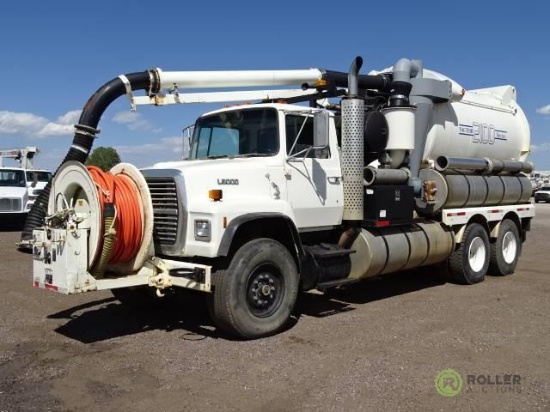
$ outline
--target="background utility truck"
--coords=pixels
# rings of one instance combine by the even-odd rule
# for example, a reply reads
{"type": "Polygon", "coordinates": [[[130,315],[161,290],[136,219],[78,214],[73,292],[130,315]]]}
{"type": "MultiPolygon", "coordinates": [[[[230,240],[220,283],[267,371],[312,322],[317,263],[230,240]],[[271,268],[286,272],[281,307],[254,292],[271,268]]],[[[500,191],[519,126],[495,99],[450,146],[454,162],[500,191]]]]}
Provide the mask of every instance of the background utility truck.
{"type": "Polygon", "coordinates": [[[456,283],[473,284],[483,281],[486,274],[507,275],[514,271],[534,212],[529,175],[534,165],[525,161],[530,149],[530,133],[526,117],[516,102],[516,90],[512,85],[467,91],[444,75],[423,68],[421,61],[400,58],[391,68],[365,75],[359,74],[363,59],[356,57],[347,73],[317,69],[262,71],[165,72],[158,69],[119,76],[102,86],[85,104],[69,153],[31,212],[22,235],[22,245],[32,246],[34,286],[70,294],[110,288],[123,303],[139,302],[177,286],[207,293],[211,314],[218,327],[243,338],[256,338],[279,332],[290,317],[300,290],[326,289],[393,272],[440,263],[456,283]],[[108,173],[83,166],[94,140],[101,115],[112,101],[127,94],[132,106],[143,104],[159,106],[203,102],[258,101],[205,113],[195,122],[188,159],[140,170],[129,164],[119,164],[108,173]]]}
{"type": "Polygon", "coordinates": [[[42,170],[34,169],[32,161],[34,157],[39,151],[37,147],[27,147],[22,149],[0,150],[0,219],[11,219],[21,217],[25,217],[40,193],[47,183],[52,177],[52,173],[46,170],[42,170]],[[20,165],[17,167],[9,167],[3,165],[3,159],[8,158],[15,160],[20,165]]]}

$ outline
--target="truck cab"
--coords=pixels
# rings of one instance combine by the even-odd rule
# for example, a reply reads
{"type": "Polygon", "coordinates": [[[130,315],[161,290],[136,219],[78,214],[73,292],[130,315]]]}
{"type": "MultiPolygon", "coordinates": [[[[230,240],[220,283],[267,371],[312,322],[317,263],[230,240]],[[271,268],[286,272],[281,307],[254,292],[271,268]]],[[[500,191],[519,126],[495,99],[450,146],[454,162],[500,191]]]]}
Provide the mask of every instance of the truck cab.
{"type": "Polygon", "coordinates": [[[260,210],[264,216],[290,219],[299,232],[327,230],[341,224],[343,207],[342,172],[334,117],[327,117],[324,130],[316,130],[314,117],[320,110],[297,105],[261,104],[220,110],[203,115],[196,121],[188,159],[180,162],[163,163],[142,171],[151,189],[160,248],[163,254],[174,256],[194,256],[217,257],[219,252],[228,223],[257,218],[260,210]],[[163,185],[171,188],[173,198],[178,200],[170,211],[164,205],[165,196],[159,189],[163,185]],[[212,199],[211,193],[217,193],[218,199],[212,199]],[[169,216],[179,216],[177,220],[169,219],[169,216]],[[320,137],[316,142],[315,130],[320,137]]]}
{"type": "Polygon", "coordinates": [[[0,169],[0,212],[3,216],[8,215],[20,215],[26,213],[26,208],[29,197],[25,170],[17,168],[8,168],[4,167],[0,169]]]}
{"type": "Polygon", "coordinates": [[[27,212],[31,209],[33,204],[52,177],[52,172],[48,171],[49,170],[30,169],[25,170],[26,185],[28,194],[28,198],[25,209],[27,212]]]}
{"type": "Polygon", "coordinates": [[[46,170],[32,170],[20,168],[0,167],[0,212],[3,216],[10,215],[25,215],[30,210],[36,199],[47,183],[52,178],[52,173],[46,170]]]}

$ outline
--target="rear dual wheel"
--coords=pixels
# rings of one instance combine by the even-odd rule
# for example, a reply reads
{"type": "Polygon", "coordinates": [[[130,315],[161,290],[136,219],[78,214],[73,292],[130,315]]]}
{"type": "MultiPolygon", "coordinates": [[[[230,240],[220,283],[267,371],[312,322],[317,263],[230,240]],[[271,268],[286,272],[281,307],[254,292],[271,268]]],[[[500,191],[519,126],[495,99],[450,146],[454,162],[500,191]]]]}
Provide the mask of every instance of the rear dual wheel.
{"type": "Polygon", "coordinates": [[[517,226],[511,219],[504,219],[501,223],[497,238],[494,243],[489,243],[488,233],[483,226],[477,223],[471,223],[466,228],[463,237],[463,242],[452,254],[449,258],[449,270],[452,280],[461,284],[475,284],[483,281],[487,273],[501,276],[505,276],[513,273],[517,265],[521,250],[521,240],[517,226]]]}
{"type": "Polygon", "coordinates": [[[490,248],[489,239],[487,232],[483,226],[477,223],[470,223],[466,228],[462,238],[463,240],[462,244],[453,252],[449,258],[449,270],[451,278],[454,282],[462,284],[474,284],[482,282],[485,278],[489,267],[490,248]]]}
{"type": "Polygon", "coordinates": [[[522,244],[517,225],[512,220],[506,219],[501,222],[497,238],[495,242],[491,244],[490,251],[490,258],[489,273],[492,274],[502,276],[510,275],[515,271],[521,251],[522,244]]]}

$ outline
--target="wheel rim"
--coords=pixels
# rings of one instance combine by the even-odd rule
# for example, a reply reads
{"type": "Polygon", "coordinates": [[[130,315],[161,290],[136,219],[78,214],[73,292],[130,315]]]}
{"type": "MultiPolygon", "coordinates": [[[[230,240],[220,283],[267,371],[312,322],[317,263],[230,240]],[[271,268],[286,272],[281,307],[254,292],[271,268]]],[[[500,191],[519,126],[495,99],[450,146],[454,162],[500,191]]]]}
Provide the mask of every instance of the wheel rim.
{"type": "Polygon", "coordinates": [[[517,252],[517,240],[513,233],[509,231],[503,236],[502,245],[502,255],[506,263],[509,264],[513,263],[516,258],[517,252]]]}
{"type": "Polygon", "coordinates": [[[479,237],[474,238],[469,247],[469,253],[468,258],[471,269],[475,272],[479,272],[483,267],[485,263],[486,257],[486,247],[484,241],[479,237]]]}
{"type": "Polygon", "coordinates": [[[247,304],[250,310],[255,316],[263,318],[271,316],[281,305],[284,293],[284,279],[281,273],[274,265],[264,264],[255,268],[250,275],[247,284],[247,304]]]}

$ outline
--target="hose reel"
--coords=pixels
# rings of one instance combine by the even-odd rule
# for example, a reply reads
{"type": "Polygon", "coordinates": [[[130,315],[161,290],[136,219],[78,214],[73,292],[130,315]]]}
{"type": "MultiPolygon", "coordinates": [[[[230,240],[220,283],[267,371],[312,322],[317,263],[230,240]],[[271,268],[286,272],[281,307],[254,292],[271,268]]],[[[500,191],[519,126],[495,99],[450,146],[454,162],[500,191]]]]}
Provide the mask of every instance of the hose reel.
{"type": "Polygon", "coordinates": [[[141,173],[135,166],[125,163],[118,164],[108,172],[104,172],[97,168],[87,168],[77,161],[70,161],[62,165],[53,180],[49,201],[46,221],[48,225],[63,226],[68,232],[68,237],[74,227],[89,229],[88,242],[88,271],[96,278],[103,278],[106,272],[113,272],[117,274],[130,274],[139,270],[143,265],[146,259],[154,254],[153,241],[153,211],[151,197],[146,181],[141,173]]]}

